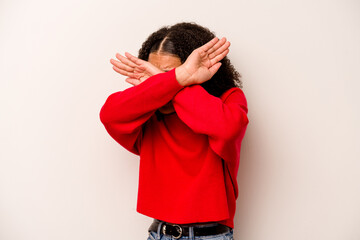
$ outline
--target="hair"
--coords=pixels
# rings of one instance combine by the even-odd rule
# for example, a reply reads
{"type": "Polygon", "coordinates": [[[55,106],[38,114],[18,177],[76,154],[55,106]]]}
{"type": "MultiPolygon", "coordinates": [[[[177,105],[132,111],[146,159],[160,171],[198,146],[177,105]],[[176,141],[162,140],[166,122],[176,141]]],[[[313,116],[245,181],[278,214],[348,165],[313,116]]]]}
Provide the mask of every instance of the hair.
{"type": "MultiPolygon", "coordinates": [[[[215,34],[205,27],[203,27],[195,23],[191,23],[183,22],[184,23],[179,23],[172,26],[165,26],[150,35],[142,45],[139,51],[138,57],[143,60],[149,61],[148,60],[150,53],[157,52],[170,54],[180,58],[182,64],[187,58],[192,52],[192,51],[208,42],[214,38],[215,34]]],[[[237,87],[242,88],[241,76],[234,68],[227,56],[220,61],[223,64],[211,79],[201,84],[202,87],[210,94],[214,96],[219,97],[227,90],[233,87],[237,87]]]]}

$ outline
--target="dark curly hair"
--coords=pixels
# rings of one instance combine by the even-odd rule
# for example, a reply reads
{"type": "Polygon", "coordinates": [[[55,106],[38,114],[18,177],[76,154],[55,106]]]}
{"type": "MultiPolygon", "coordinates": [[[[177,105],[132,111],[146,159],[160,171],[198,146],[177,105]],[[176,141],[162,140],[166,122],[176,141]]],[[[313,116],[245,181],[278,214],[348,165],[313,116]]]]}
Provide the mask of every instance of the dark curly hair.
{"type": "MultiPolygon", "coordinates": [[[[148,61],[150,53],[159,51],[165,53],[177,56],[181,59],[181,63],[184,63],[193,50],[203,45],[215,37],[215,34],[208,29],[195,23],[191,23],[183,22],[184,23],[179,23],[172,26],[165,26],[150,35],[144,43],[143,43],[138,56],[140,59],[148,61]]],[[[241,76],[235,69],[228,58],[226,57],[220,61],[222,65],[213,77],[200,85],[209,93],[217,97],[221,96],[225,91],[233,87],[238,87],[242,88],[242,81],[240,80],[241,76]]]]}

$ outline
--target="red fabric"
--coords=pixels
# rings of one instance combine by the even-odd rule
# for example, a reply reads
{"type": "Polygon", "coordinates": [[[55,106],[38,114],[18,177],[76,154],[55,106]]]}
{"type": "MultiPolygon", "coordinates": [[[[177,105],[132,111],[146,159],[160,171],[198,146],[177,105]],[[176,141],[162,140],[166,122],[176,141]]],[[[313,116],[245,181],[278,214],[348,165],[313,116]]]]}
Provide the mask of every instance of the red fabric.
{"type": "Polygon", "coordinates": [[[184,87],[177,83],[174,69],[168,72],[159,74],[151,77],[141,84],[110,95],[107,99],[100,112],[100,118],[108,133],[120,144],[129,151],[140,156],[139,182],[137,206],[137,211],[147,216],[168,222],[181,224],[201,222],[218,222],[233,228],[233,222],[238,194],[237,175],[239,165],[241,142],[244,136],[249,121],[247,117],[247,102],[243,91],[239,88],[232,88],[227,91],[219,98],[212,96],[199,85],[184,87]],[[165,116],[159,120],[154,112],[171,100],[176,112],[165,116]]]}

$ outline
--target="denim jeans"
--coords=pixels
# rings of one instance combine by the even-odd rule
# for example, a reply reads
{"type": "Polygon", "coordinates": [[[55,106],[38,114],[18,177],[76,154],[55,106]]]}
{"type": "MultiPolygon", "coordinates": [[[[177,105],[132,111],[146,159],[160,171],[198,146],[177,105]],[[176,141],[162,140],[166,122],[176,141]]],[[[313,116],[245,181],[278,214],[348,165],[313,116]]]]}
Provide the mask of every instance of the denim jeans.
{"type": "MultiPolygon", "coordinates": [[[[177,239],[182,240],[230,240],[234,240],[233,235],[233,229],[230,229],[230,231],[220,234],[215,235],[201,236],[194,236],[193,231],[193,227],[190,227],[189,230],[189,236],[183,236],[177,239]]],[[[176,238],[172,238],[174,237],[168,235],[164,235],[160,230],[161,228],[161,224],[159,224],[157,232],[153,231],[149,232],[149,236],[148,236],[147,240],[173,240],[176,238]]]]}

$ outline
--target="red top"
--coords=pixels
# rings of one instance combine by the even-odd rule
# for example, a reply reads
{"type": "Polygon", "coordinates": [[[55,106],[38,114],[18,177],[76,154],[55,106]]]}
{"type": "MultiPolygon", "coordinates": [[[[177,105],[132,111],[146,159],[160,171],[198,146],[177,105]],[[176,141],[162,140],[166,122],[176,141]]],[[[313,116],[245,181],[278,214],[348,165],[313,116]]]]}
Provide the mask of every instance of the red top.
{"type": "Polygon", "coordinates": [[[218,222],[233,228],[233,222],[238,194],[237,175],[239,165],[241,142],[248,124],[247,111],[247,102],[243,91],[239,88],[232,88],[228,90],[219,98],[211,95],[199,85],[183,87],[177,82],[174,69],[168,72],[152,76],[142,83],[122,91],[111,94],[107,99],[100,112],[100,118],[108,133],[120,144],[129,151],[140,156],[140,167],[137,206],[137,211],[150,217],[172,223],[182,224],[202,222],[218,222]],[[155,111],[172,100],[176,113],[165,115],[163,119],[157,119],[155,111]]]}

